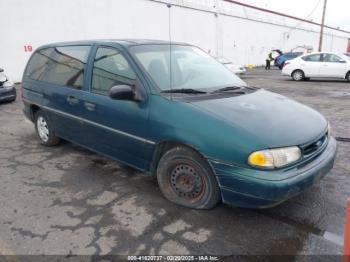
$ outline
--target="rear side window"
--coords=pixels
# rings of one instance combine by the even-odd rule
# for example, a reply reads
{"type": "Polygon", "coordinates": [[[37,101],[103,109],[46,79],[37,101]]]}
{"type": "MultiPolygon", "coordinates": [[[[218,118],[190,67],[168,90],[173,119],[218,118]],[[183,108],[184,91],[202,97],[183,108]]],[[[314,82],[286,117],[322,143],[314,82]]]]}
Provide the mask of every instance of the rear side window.
{"type": "Polygon", "coordinates": [[[314,62],[320,62],[322,61],[321,56],[321,54],[316,54],[312,55],[309,55],[301,58],[305,61],[314,62]]]}
{"type": "Polygon", "coordinates": [[[133,86],[136,81],[136,75],[125,58],[118,50],[113,48],[102,47],[97,49],[96,56],[94,60],[93,70],[91,92],[103,95],[107,95],[112,86],[119,85],[128,85],[133,86]]]}
{"type": "Polygon", "coordinates": [[[29,79],[37,80],[41,80],[44,73],[46,69],[46,64],[48,64],[49,60],[49,56],[53,49],[54,48],[49,48],[45,49],[42,49],[34,53],[29,62],[26,69],[25,76],[31,78],[29,79]]]}
{"type": "Polygon", "coordinates": [[[62,47],[55,47],[43,49],[40,50],[35,53],[28,64],[25,76],[37,81],[41,81],[74,88],[80,89],[83,84],[85,64],[86,64],[90,49],[90,46],[66,46],[62,47]]]}

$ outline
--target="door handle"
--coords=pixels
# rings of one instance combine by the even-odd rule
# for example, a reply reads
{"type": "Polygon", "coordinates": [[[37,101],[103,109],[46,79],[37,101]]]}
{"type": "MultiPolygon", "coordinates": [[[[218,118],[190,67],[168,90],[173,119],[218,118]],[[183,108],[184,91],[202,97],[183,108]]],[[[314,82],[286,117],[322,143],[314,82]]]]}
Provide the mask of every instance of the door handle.
{"type": "Polygon", "coordinates": [[[85,102],[84,104],[86,109],[90,111],[94,111],[96,107],[96,104],[89,102],[85,102]]]}
{"type": "Polygon", "coordinates": [[[75,105],[79,103],[79,100],[73,96],[69,96],[68,95],[67,100],[70,105],[75,105]]]}

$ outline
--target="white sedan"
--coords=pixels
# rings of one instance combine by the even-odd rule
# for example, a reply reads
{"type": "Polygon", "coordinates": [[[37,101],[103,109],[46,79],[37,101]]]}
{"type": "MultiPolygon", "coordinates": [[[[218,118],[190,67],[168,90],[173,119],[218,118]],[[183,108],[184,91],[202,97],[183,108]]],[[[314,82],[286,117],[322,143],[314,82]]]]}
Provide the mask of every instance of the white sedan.
{"type": "Polygon", "coordinates": [[[284,66],[282,71],[282,75],[290,76],[296,81],[307,80],[313,77],[320,78],[336,78],[345,79],[350,81],[350,58],[342,54],[330,53],[312,53],[294,59],[286,62],[284,66]]]}

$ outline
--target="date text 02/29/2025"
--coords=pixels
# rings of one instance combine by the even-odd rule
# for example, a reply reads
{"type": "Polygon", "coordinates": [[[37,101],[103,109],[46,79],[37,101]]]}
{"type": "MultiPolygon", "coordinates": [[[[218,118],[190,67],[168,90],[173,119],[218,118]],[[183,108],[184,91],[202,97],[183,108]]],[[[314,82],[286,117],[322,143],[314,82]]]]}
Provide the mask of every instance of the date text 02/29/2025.
{"type": "Polygon", "coordinates": [[[217,256],[200,255],[194,256],[189,255],[189,256],[176,255],[172,256],[161,256],[163,255],[156,256],[158,255],[150,256],[144,256],[140,255],[142,256],[128,256],[128,261],[218,261],[220,258],[217,256]]]}

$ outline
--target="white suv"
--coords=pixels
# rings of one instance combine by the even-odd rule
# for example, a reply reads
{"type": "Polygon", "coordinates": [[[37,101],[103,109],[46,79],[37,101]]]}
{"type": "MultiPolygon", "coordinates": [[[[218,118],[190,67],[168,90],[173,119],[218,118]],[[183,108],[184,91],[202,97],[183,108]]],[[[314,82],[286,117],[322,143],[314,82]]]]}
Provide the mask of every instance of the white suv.
{"type": "Polygon", "coordinates": [[[312,77],[329,78],[337,78],[346,79],[350,82],[350,58],[342,54],[330,53],[312,53],[294,59],[286,62],[284,66],[282,71],[282,75],[287,75],[292,77],[296,81],[307,80],[312,77]]]}

